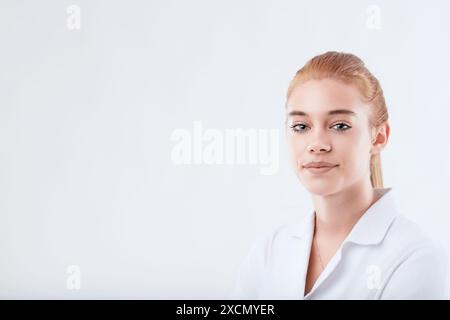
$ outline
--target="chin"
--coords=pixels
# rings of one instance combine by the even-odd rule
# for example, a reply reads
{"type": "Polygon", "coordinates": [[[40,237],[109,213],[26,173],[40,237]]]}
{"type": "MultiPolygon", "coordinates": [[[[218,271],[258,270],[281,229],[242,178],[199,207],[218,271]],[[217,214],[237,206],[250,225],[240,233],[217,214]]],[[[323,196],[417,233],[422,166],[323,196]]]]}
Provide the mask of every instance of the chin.
{"type": "Polygon", "coordinates": [[[336,183],[335,179],[314,179],[302,177],[299,174],[299,179],[301,183],[308,192],[315,195],[319,195],[324,196],[336,193],[341,189],[338,183],[336,183]]]}
{"type": "Polygon", "coordinates": [[[337,191],[336,189],[328,187],[321,187],[313,186],[315,187],[306,186],[305,187],[308,191],[310,194],[320,196],[326,196],[331,195],[336,193],[337,191]]]}

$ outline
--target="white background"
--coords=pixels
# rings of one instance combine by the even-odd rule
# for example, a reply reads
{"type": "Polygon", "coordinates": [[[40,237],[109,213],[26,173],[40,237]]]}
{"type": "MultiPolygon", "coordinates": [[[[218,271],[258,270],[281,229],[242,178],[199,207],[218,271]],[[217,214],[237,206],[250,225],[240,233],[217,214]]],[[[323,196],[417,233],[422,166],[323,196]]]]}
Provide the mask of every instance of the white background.
{"type": "Polygon", "coordinates": [[[213,1],[209,0],[171,1],[34,1],[0,0],[0,298],[132,298],[171,299],[224,298],[233,287],[238,266],[255,237],[268,231],[278,224],[296,222],[311,208],[309,195],[297,180],[289,161],[284,138],[284,99],[288,84],[295,72],[312,56],[330,50],[350,52],[360,56],[379,79],[384,90],[390,116],[391,138],[382,156],[385,185],[395,189],[401,210],[450,249],[449,163],[450,111],[450,3],[446,1],[213,1]],[[261,175],[256,165],[174,165],[171,160],[171,134],[177,127],[192,130],[194,120],[200,120],[206,128],[256,128],[280,130],[280,168],[277,175],[261,175]],[[80,266],[82,288],[73,291],[66,287],[69,265],[80,266]],[[81,29],[68,29],[66,9],[73,4],[81,9],[81,29]],[[371,27],[371,4],[379,8],[379,30],[371,27]]]}

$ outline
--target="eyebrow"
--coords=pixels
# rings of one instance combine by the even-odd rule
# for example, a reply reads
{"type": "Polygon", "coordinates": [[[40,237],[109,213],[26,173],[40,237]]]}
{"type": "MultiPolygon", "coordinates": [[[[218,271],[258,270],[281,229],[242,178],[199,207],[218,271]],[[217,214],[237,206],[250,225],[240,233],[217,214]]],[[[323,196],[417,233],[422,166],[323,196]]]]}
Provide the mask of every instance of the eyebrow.
{"type": "MultiPolygon", "coordinates": [[[[356,113],[350,110],[346,109],[339,109],[335,110],[332,110],[327,113],[327,115],[345,114],[347,115],[356,116],[356,113]]],[[[302,111],[298,110],[294,110],[294,111],[289,112],[288,116],[309,116],[308,114],[302,111]]]]}

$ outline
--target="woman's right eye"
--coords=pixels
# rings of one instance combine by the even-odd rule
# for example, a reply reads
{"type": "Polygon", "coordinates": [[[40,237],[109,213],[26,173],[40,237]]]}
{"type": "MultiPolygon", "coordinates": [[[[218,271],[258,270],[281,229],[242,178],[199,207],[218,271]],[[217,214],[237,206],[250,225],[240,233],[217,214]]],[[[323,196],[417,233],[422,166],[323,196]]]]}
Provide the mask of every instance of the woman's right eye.
{"type": "Polygon", "coordinates": [[[304,132],[306,127],[306,125],[302,124],[295,124],[289,127],[295,132],[304,132]]]}

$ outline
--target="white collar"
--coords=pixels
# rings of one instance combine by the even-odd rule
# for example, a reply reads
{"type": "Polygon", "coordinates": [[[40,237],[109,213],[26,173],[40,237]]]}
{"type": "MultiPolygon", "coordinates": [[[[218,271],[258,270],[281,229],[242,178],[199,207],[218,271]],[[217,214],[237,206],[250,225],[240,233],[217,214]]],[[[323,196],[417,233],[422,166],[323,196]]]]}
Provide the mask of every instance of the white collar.
{"type": "MultiPolygon", "coordinates": [[[[382,241],[395,217],[398,213],[395,194],[392,188],[379,188],[378,190],[383,194],[376,202],[371,205],[356,223],[349,234],[343,242],[350,242],[362,245],[368,245],[377,244],[382,241]]],[[[297,238],[301,238],[306,235],[308,236],[314,231],[314,211],[311,211],[303,222],[294,225],[291,230],[291,236],[297,238]]]]}

